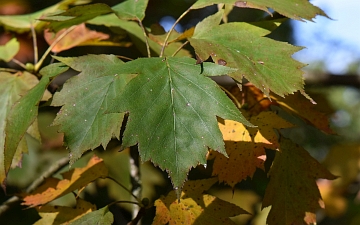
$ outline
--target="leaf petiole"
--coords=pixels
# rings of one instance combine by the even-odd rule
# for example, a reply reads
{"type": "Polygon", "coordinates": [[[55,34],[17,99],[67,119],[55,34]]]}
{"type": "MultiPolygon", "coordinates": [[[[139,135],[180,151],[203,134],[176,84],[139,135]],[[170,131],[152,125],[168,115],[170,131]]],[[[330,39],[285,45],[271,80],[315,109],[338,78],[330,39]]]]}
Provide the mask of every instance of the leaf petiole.
{"type": "Polygon", "coordinates": [[[141,199],[140,201],[136,195],[135,195],[127,188],[122,184],[118,182],[118,181],[113,178],[109,176],[107,178],[113,181],[123,188],[125,190],[135,198],[138,202],[137,204],[141,204],[141,199]]]}

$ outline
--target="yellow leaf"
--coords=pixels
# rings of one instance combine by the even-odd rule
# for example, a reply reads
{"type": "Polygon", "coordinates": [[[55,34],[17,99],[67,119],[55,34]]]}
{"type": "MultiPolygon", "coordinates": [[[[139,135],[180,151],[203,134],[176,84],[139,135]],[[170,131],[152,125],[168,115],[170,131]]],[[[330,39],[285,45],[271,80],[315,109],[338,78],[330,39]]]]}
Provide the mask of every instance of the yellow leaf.
{"type": "Polygon", "coordinates": [[[46,182],[33,192],[22,199],[24,200],[23,205],[34,206],[42,205],[71,192],[75,190],[80,189],[88,184],[98,178],[104,178],[108,176],[108,171],[104,164],[103,160],[94,155],[88,163],[86,167],[80,168],[76,168],[62,174],[64,179],[60,180],[55,178],[49,178],[44,181],[46,182]]]}
{"type": "Polygon", "coordinates": [[[171,191],[166,197],[163,196],[159,199],[155,201],[156,213],[154,220],[152,224],[157,225],[167,224],[171,225],[180,224],[194,224],[195,222],[199,224],[220,224],[231,225],[236,224],[227,217],[232,217],[241,214],[245,214],[249,213],[235,205],[210,195],[204,194],[202,193],[208,189],[218,180],[215,178],[210,178],[210,179],[191,181],[186,182],[181,195],[180,202],[177,199],[175,191],[171,191]]]}
{"type": "Polygon", "coordinates": [[[96,206],[79,198],[75,207],[59,206],[52,206],[48,205],[40,207],[36,207],[36,209],[42,218],[35,223],[33,224],[36,225],[46,225],[50,224],[54,225],[58,225],[62,224],[63,225],[76,220],[77,219],[88,213],[96,210],[96,206]]]}
{"type": "Polygon", "coordinates": [[[218,176],[220,182],[223,182],[229,185],[233,188],[238,183],[242,180],[248,177],[252,177],[255,172],[257,167],[264,170],[264,162],[266,158],[265,152],[265,148],[271,148],[272,146],[268,144],[261,143],[245,142],[241,142],[225,141],[225,146],[228,156],[226,157],[220,153],[214,152],[215,158],[213,166],[213,176],[218,176]]]}

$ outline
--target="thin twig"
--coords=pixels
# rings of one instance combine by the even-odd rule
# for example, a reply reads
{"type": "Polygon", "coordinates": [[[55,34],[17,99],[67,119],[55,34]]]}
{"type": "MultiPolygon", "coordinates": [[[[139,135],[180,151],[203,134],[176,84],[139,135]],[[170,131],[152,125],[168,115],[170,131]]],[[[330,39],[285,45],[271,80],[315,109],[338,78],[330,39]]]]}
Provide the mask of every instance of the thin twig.
{"type": "Polygon", "coordinates": [[[33,42],[34,58],[34,65],[36,65],[38,61],[38,54],[37,39],[36,32],[34,27],[32,23],[31,25],[31,29],[33,42]]]}
{"type": "Polygon", "coordinates": [[[222,90],[226,92],[226,94],[228,94],[231,99],[235,102],[236,106],[240,109],[242,107],[240,103],[234,95],[225,88],[220,85],[219,85],[222,90]]]}
{"type": "Polygon", "coordinates": [[[129,225],[137,225],[143,216],[145,215],[146,209],[145,207],[141,207],[141,208],[134,219],[128,223],[126,224],[129,225]]]}
{"type": "MultiPolygon", "coordinates": [[[[130,158],[129,162],[130,166],[130,177],[132,186],[131,191],[136,197],[135,199],[141,199],[142,184],[141,182],[140,165],[139,158],[138,145],[130,147],[130,158]]],[[[138,213],[140,209],[140,208],[135,205],[133,205],[132,215],[133,217],[131,218],[135,218],[138,213]]]]}
{"type": "Polygon", "coordinates": [[[125,190],[130,194],[139,202],[142,202],[136,197],[138,196],[136,196],[128,189],[122,184],[117,181],[117,180],[113,178],[108,176],[107,178],[113,181],[123,188],[125,190]]]}
{"type": "Polygon", "coordinates": [[[51,44],[43,55],[41,59],[39,61],[35,66],[35,72],[37,72],[41,66],[46,57],[51,51],[54,46],[63,38],[69,33],[76,27],[76,26],[76,25],[69,28],[63,33],[57,37],[55,41],[51,44]]]}
{"type": "Polygon", "coordinates": [[[112,205],[120,203],[127,203],[141,206],[142,208],[142,203],[131,201],[127,201],[123,200],[125,201],[119,200],[121,201],[116,201],[109,204],[108,207],[110,207],[112,205]]]}
{"type": "Polygon", "coordinates": [[[0,68],[0,71],[11,72],[15,73],[19,71],[14,69],[8,68],[0,68]]]}
{"type": "Polygon", "coordinates": [[[168,40],[172,32],[175,28],[175,27],[179,22],[191,9],[191,7],[189,8],[178,18],[170,29],[166,37],[165,38],[160,54],[160,57],[162,57],[164,53],[166,47],[168,43],[168,40]]]}
{"type": "Polygon", "coordinates": [[[173,58],[185,45],[189,43],[189,41],[187,41],[183,43],[172,55],[173,58]]]}
{"type": "Polygon", "coordinates": [[[151,53],[149,44],[148,40],[148,36],[147,36],[145,28],[142,23],[140,19],[138,19],[138,22],[143,32],[143,34],[145,38],[146,47],[148,56],[148,58],[151,58],[151,53]]]}
{"type": "MultiPolygon", "coordinates": [[[[59,171],[65,166],[69,163],[69,157],[67,156],[62,158],[56,162],[47,170],[39,177],[30,184],[27,188],[25,192],[26,193],[30,193],[33,191],[43,183],[45,179],[51,176],[59,171]]],[[[13,196],[6,201],[1,205],[0,206],[0,215],[4,214],[7,210],[21,202],[21,199],[17,196],[13,196]]]]}
{"type": "Polygon", "coordinates": [[[12,58],[11,61],[12,61],[23,68],[24,69],[26,70],[26,65],[14,58],[12,58]]]}
{"type": "Polygon", "coordinates": [[[116,57],[120,58],[121,59],[125,59],[131,61],[135,60],[134,59],[124,56],[117,55],[116,57]]]}

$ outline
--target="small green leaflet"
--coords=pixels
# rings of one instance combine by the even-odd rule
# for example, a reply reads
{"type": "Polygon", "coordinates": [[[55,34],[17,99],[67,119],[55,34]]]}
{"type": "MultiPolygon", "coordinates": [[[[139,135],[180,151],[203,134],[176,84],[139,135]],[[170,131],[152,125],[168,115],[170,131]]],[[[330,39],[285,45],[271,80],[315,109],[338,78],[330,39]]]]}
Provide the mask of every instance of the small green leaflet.
{"type": "Polygon", "coordinates": [[[229,4],[233,4],[238,7],[250,8],[254,8],[263,10],[269,12],[267,8],[269,7],[283,15],[289,18],[300,20],[306,19],[311,21],[314,17],[318,15],[327,16],[321,9],[313,5],[307,0],[286,0],[288,1],[280,0],[249,0],[245,1],[233,0],[199,0],[190,8],[195,9],[203,8],[210,5],[222,3],[229,4]]]}
{"type": "Polygon", "coordinates": [[[296,47],[289,44],[262,37],[270,32],[268,30],[245,23],[231,23],[216,25],[220,22],[222,11],[207,18],[196,26],[193,37],[188,39],[193,47],[194,47],[198,57],[198,61],[205,61],[210,55],[215,63],[239,69],[235,72],[228,75],[241,83],[243,76],[251,82],[268,96],[270,90],[281,96],[303,90],[304,83],[301,68],[305,65],[291,58],[292,54],[301,49],[301,47],[296,47]],[[202,23],[209,24],[204,32],[202,23]],[[210,21],[214,23],[211,27],[210,21]]]}
{"type": "Polygon", "coordinates": [[[60,63],[56,63],[42,69],[40,73],[44,75],[38,84],[30,90],[15,103],[11,109],[7,117],[5,131],[6,136],[5,140],[4,157],[5,155],[4,161],[5,171],[8,171],[16,151],[21,140],[30,126],[34,122],[37,117],[38,113],[38,105],[42,98],[47,87],[50,82],[50,79],[66,71],[69,68],[60,63]]]}
{"type": "Polygon", "coordinates": [[[108,206],[106,206],[100,209],[86,214],[78,219],[74,221],[69,223],[69,225],[109,225],[113,224],[114,220],[113,215],[109,210],[108,206]]]}
{"type": "Polygon", "coordinates": [[[70,148],[70,164],[74,163],[86,150],[97,148],[100,144],[105,148],[112,137],[119,138],[120,130],[124,114],[123,113],[105,114],[112,102],[111,101],[119,96],[127,83],[131,78],[131,75],[121,73],[124,63],[113,55],[87,55],[89,56],[62,58],[64,57],[54,57],[73,69],[82,72],[78,75],[68,80],[64,85],[62,90],[54,95],[52,106],[62,106],[53,124],[60,125],[59,132],[64,132],[66,145],[70,148]]]}
{"type": "Polygon", "coordinates": [[[50,29],[56,32],[64,28],[70,27],[70,26],[79,24],[101,15],[113,12],[111,8],[108,5],[100,3],[88,5],[81,6],[77,6],[70,9],[66,11],[63,11],[59,13],[55,13],[41,19],[41,20],[45,21],[49,21],[51,22],[49,26],[50,29]]]}
{"type": "Polygon", "coordinates": [[[218,126],[216,116],[226,119],[235,120],[250,126],[252,125],[242,116],[240,112],[214,81],[204,76],[223,75],[234,71],[234,69],[210,63],[205,63],[197,66],[195,59],[185,58],[167,57],[169,58],[142,58],[127,63],[122,68],[122,73],[134,73],[139,74],[125,88],[124,92],[112,104],[108,112],[129,112],[129,117],[123,139],[123,148],[138,144],[139,152],[143,161],[151,160],[154,164],[167,171],[175,188],[181,188],[186,178],[189,170],[199,164],[205,164],[208,147],[226,155],[221,133],[218,126]]]}
{"type": "Polygon", "coordinates": [[[112,7],[112,8],[115,13],[120,19],[127,20],[137,20],[141,21],[144,19],[145,15],[145,11],[148,4],[148,0],[135,0],[137,1],[132,0],[128,0],[123,2],[112,7]]]}
{"type": "Polygon", "coordinates": [[[9,62],[18,52],[20,48],[20,45],[16,38],[13,38],[4,45],[0,45],[0,60],[4,60],[5,62],[9,62]]]}

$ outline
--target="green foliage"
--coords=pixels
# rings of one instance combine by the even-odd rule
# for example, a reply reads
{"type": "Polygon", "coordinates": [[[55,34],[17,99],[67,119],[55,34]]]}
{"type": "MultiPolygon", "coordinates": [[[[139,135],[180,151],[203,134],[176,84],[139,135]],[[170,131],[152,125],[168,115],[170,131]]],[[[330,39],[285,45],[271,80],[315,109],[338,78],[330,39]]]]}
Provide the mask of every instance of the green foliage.
{"type": "MultiPolygon", "coordinates": [[[[179,223],[234,224],[229,217],[248,213],[244,209],[206,193],[219,180],[232,187],[248,177],[253,177],[258,167],[265,170],[264,163],[267,159],[265,149],[277,151],[268,174],[270,178],[264,197],[263,207],[272,206],[267,221],[270,225],[278,224],[311,223],[316,221],[315,216],[321,197],[315,180],[319,178],[334,179],[333,175],[324,168],[301,147],[286,139],[279,130],[292,127],[292,123],[277,115],[271,105],[276,104],[293,111],[302,108],[311,109],[309,100],[293,107],[281,98],[298,91],[306,97],[301,69],[304,65],[290,56],[303,48],[266,38],[284,19],[269,21],[265,19],[252,23],[240,22],[227,22],[227,16],[233,7],[259,9],[269,13],[269,7],[288,18],[311,21],[316,15],[326,16],[323,11],[304,0],[278,0],[274,1],[254,0],[244,2],[232,0],[197,1],[180,16],[176,23],[192,10],[218,4],[219,10],[182,34],[171,29],[168,33],[156,24],[149,27],[142,25],[149,0],[126,0],[112,7],[102,3],[78,5],[84,1],[65,0],[53,6],[31,14],[19,16],[0,16],[0,24],[9,31],[20,33],[54,32],[57,36],[39,61],[18,63],[28,72],[7,68],[0,72],[0,168],[0,182],[5,185],[9,169],[21,162],[21,155],[27,152],[26,132],[40,140],[37,121],[39,110],[59,109],[52,123],[64,136],[64,144],[68,149],[71,166],[89,150],[101,148],[111,151],[111,138],[125,151],[135,145],[142,161],[150,161],[168,174],[175,191],[149,204],[147,198],[141,200],[138,195],[129,191],[137,202],[123,201],[139,205],[140,211],[134,222],[141,218],[143,212],[152,206],[156,206],[156,214],[153,224],[179,223]],[[58,62],[42,67],[46,57],[58,44],[62,50],[76,46],[66,43],[66,48],[61,48],[61,39],[78,35],[75,28],[84,24],[104,30],[117,38],[108,42],[127,41],[142,54],[133,60],[127,55],[87,55],[76,57],[52,56],[58,62]],[[216,177],[186,182],[190,170],[200,165],[212,164],[213,157],[216,163],[211,173],[216,177]],[[80,73],[67,80],[52,96],[47,90],[56,78],[70,68],[80,73]],[[233,78],[236,91],[224,88],[213,80],[215,76],[233,78]],[[250,91],[240,92],[239,87],[250,91]]],[[[114,218],[108,208],[119,201],[109,204],[98,210],[91,204],[82,200],[82,189],[97,178],[107,178],[108,170],[101,158],[93,157],[85,168],[71,170],[63,174],[63,180],[49,176],[34,192],[21,195],[25,206],[46,206],[37,210],[42,219],[37,223],[55,223],[60,221],[70,224],[113,224],[114,218]],[[56,221],[56,213],[64,214],[70,207],[54,207],[46,204],[52,201],[77,190],[76,210],[69,216],[56,221]]],[[[12,61],[21,47],[14,37],[5,45],[0,47],[0,59],[7,62],[12,61]]],[[[315,111],[298,116],[314,126],[327,128],[327,118],[314,119],[315,111]]],[[[109,166],[110,174],[121,167],[109,166]]],[[[97,41],[87,42],[81,44],[95,45],[97,41]]],[[[135,181],[137,176],[132,169],[131,176],[135,181]]]]}

